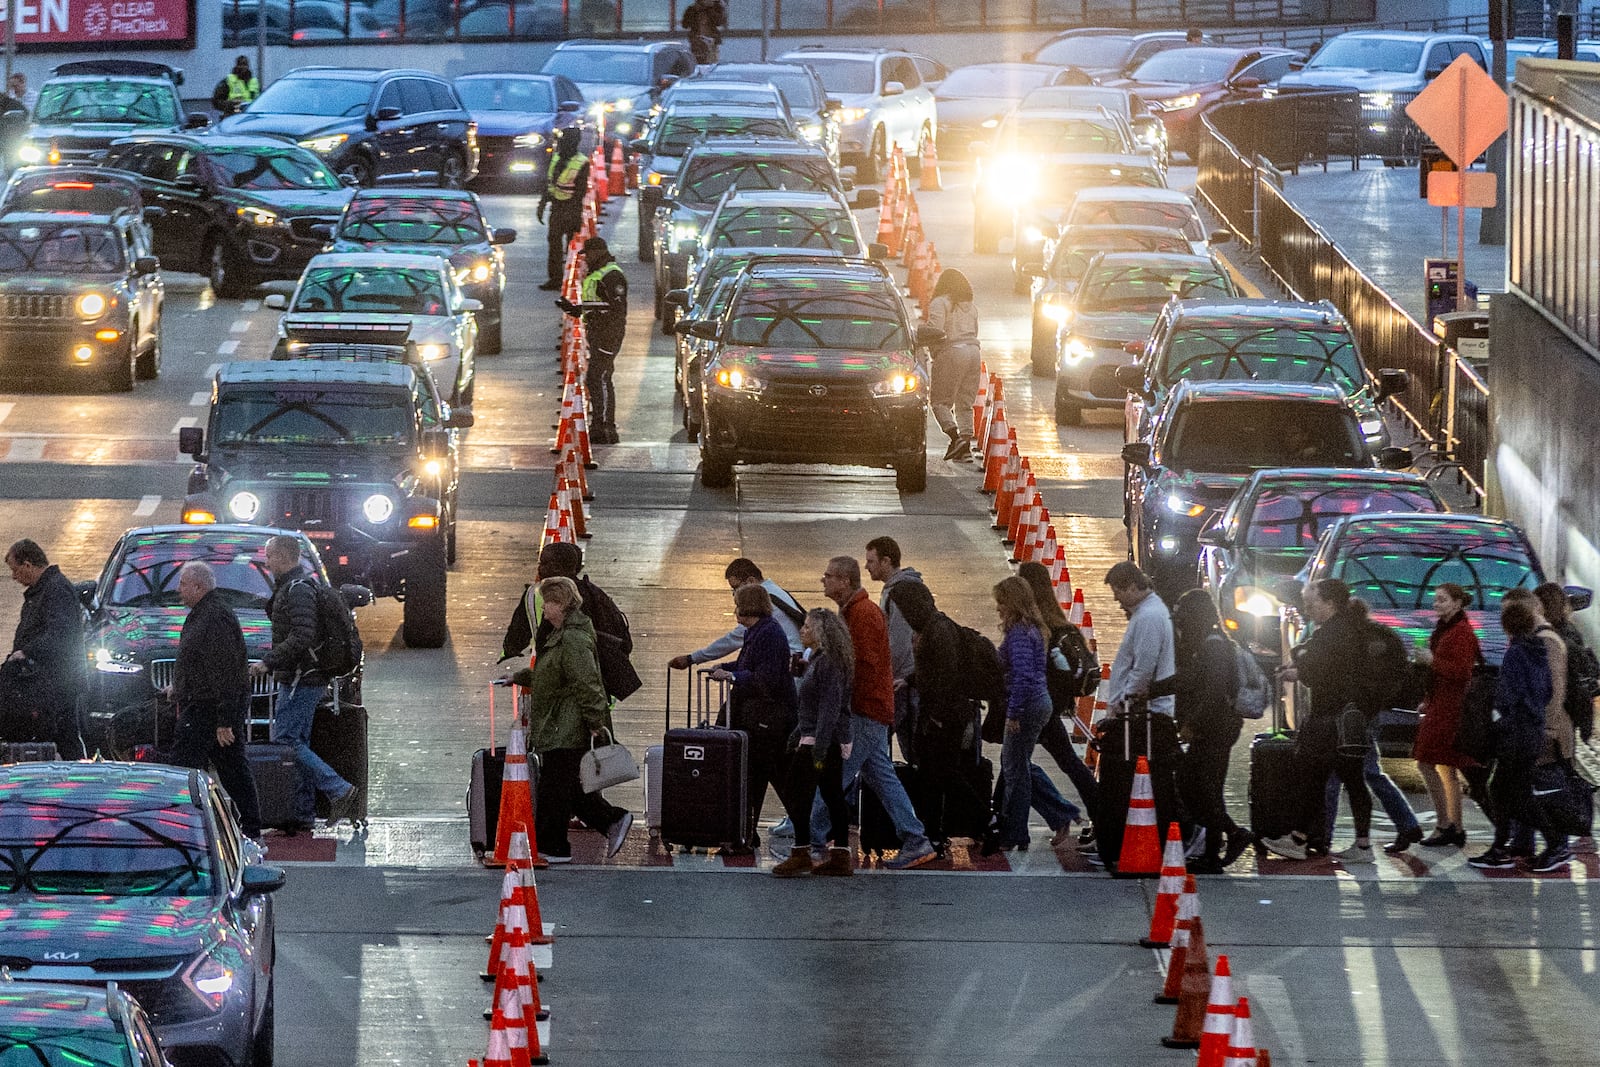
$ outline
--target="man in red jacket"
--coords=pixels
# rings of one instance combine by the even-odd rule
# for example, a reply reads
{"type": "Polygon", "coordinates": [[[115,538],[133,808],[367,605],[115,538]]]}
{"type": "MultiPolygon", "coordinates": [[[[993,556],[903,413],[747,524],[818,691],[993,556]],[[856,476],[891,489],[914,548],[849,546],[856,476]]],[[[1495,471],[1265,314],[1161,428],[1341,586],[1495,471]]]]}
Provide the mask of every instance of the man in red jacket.
{"type": "MultiPolygon", "coordinates": [[[[855,558],[841,555],[830,560],[822,577],[823,593],[838,605],[851,635],[855,658],[852,709],[853,742],[843,768],[843,779],[847,786],[860,774],[861,782],[879,798],[903,843],[895,858],[883,864],[895,870],[921,866],[937,856],[896,774],[889,754],[888,739],[894,716],[894,690],[887,622],[881,610],[861,586],[860,567],[855,558]]],[[[813,840],[827,839],[832,827],[819,793],[812,810],[813,840]]]]}

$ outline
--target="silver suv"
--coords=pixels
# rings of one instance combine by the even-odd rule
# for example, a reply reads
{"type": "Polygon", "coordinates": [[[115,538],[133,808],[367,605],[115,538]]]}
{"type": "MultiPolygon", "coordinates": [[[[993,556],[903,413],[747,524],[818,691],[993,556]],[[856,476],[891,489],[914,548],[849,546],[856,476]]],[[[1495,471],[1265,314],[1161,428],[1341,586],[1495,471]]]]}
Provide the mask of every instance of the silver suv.
{"type": "Polygon", "coordinates": [[[815,70],[830,97],[841,101],[839,158],[843,164],[856,166],[859,179],[865,183],[878,181],[885,173],[889,152],[896,143],[904,149],[911,171],[917,174],[923,147],[935,138],[937,128],[936,109],[932,87],[944,78],[945,68],[929,58],[895,50],[808,46],[777,58],[780,63],[801,63],[815,70]]]}

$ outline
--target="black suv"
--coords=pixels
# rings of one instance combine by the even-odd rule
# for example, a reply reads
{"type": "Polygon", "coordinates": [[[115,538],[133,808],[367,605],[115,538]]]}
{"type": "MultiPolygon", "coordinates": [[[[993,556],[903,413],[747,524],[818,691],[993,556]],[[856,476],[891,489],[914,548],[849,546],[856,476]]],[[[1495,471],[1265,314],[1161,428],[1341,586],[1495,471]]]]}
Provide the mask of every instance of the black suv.
{"type": "Polygon", "coordinates": [[[479,161],[476,126],[448,80],[421,70],[323,67],[304,67],[292,71],[272,83],[244,111],[222,119],[218,128],[225,133],[268,134],[293,140],[322,157],[335,172],[363,186],[386,181],[426,182],[460,189],[476,175],[479,161]]]}
{"type": "Polygon", "coordinates": [[[883,266],[864,260],[802,264],[752,264],[741,276],[721,320],[700,320],[689,327],[689,334],[718,342],[702,372],[701,483],[714,489],[732,484],[734,463],[851,463],[894,467],[899,490],[920,493],[926,486],[926,370],[916,359],[913,323],[896,284],[883,266]]]}
{"type": "Polygon", "coordinates": [[[678,79],[695,73],[696,62],[687,41],[681,40],[633,41],[568,40],[557,44],[538,72],[568,77],[580,87],[592,118],[603,118],[607,136],[636,137],[643,131],[662,90],[678,79]]]}
{"type": "Polygon", "coordinates": [[[472,425],[470,411],[452,412],[439,399],[430,377],[402,364],[294,360],[224,364],[216,374],[207,426],[181,429],[179,450],[199,461],[189,478],[183,518],[188,523],[234,522],[302,529],[330,563],[332,581],[364,584],[377,596],[397,596],[404,601],[403,637],[411,647],[440,647],[446,639],[446,587],[448,560],[453,557],[459,472],[456,429],[472,425]]]}
{"type": "Polygon", "coordinates": [[[314,154],[272,137],[174,133],[123,139],[111,146],[107,164],[138,176],[145,202],[159,211],[151,221],[157,254],[166,268],[206,274],[217,296],[242,296],[261,281],[298,278],[305,264],[318,252],[354,193],[314,154]]]}
{"type": "Polygon", "coordinates": [[[178,91],[183,79],[181,72],[163,64],[132,60],[106,59],[65,63],[54,68],[53,76],[40,88],[31,126],[17,147],[17,164],[95,163],[104,156],[106,148],[117,139],[141,131],[206,126],[210,119],[204,114],[187,115],[178,91]]]}

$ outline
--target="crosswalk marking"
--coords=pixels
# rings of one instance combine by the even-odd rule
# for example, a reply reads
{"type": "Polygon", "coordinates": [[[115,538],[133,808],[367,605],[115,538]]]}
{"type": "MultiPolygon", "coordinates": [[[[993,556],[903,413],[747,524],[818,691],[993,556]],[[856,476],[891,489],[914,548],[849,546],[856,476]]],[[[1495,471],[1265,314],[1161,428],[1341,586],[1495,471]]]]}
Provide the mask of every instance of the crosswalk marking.
{"type": "Polygon", "coordinates": [[[162,498],[158,495],[143,495],[131,514],[135,517],[148,517],[154,514],[160,504],[162,498]]]}

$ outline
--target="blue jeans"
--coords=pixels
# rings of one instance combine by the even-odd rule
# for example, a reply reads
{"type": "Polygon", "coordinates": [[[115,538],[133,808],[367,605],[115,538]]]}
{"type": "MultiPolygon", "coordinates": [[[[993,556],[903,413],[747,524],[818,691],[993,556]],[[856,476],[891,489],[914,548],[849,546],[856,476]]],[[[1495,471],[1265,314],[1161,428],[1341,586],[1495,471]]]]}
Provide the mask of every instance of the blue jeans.
{"type": "Polygon", "coordinates": [[[295,685],[280,683],[271,730],[272,742],[292,746],[300,774],[294,808],[297,820],[309,824],[315,820],[315,793],[320,792],[332,799],[346,795],[353,787],[312,751],[309,743],[314,713],[322,697],[327,691],[327,685],[295,685]]]}
{"type": "Polygon", "coordinates": [[[1040,733],[1053,711],[1048,697],[1041,697],[1026,706],[1016,720],[1021,728],[1013,732],[1008,721],[1001,752],[1001,773],[1005,783],[1003,805],[1000,815],[1000,842],[1004,845],[1019,845],[1028,841],[1028,810],[1035,805],[1056,830],[1078,814],[1060,795],[1043,771],[1032,764],[1032,755],[1040,733]],[[1049,788],[1040,788],[1041,781],[1049,788]]]}
{"type": "MultiPolygon", "coordinates": [[[[1394,825],[1398,834],[1420,829],[1417,817],[1403,793],[1381,768],[1378,749],[1377,722],[1375,718],[1368,724],[1369,744],[1363,762],[1363,776],[1370,790],[1394,825]]],[[[1330,776],[1327,785],[1326,820],[1327,840],[1331,841],[1341,785],[1338,776],[1330,776]]]]}
{"type": "MultiPolygon", "coordinates": [[[[909,798],[896,774],[888,753],[888,726],[862,716],[852,716],[852,752],[842,769],[842,781],[849,784],[859,775],[862,783],[871,788],[881,802],[904,846],[913,846],[925,841],[925,828],[915,814],[909,798]]],[[[813,799],[811,815],[811,841],[813,845],[825,845],[833,836],[833,828],[826,805],[819,791],[813,799]]]]}

